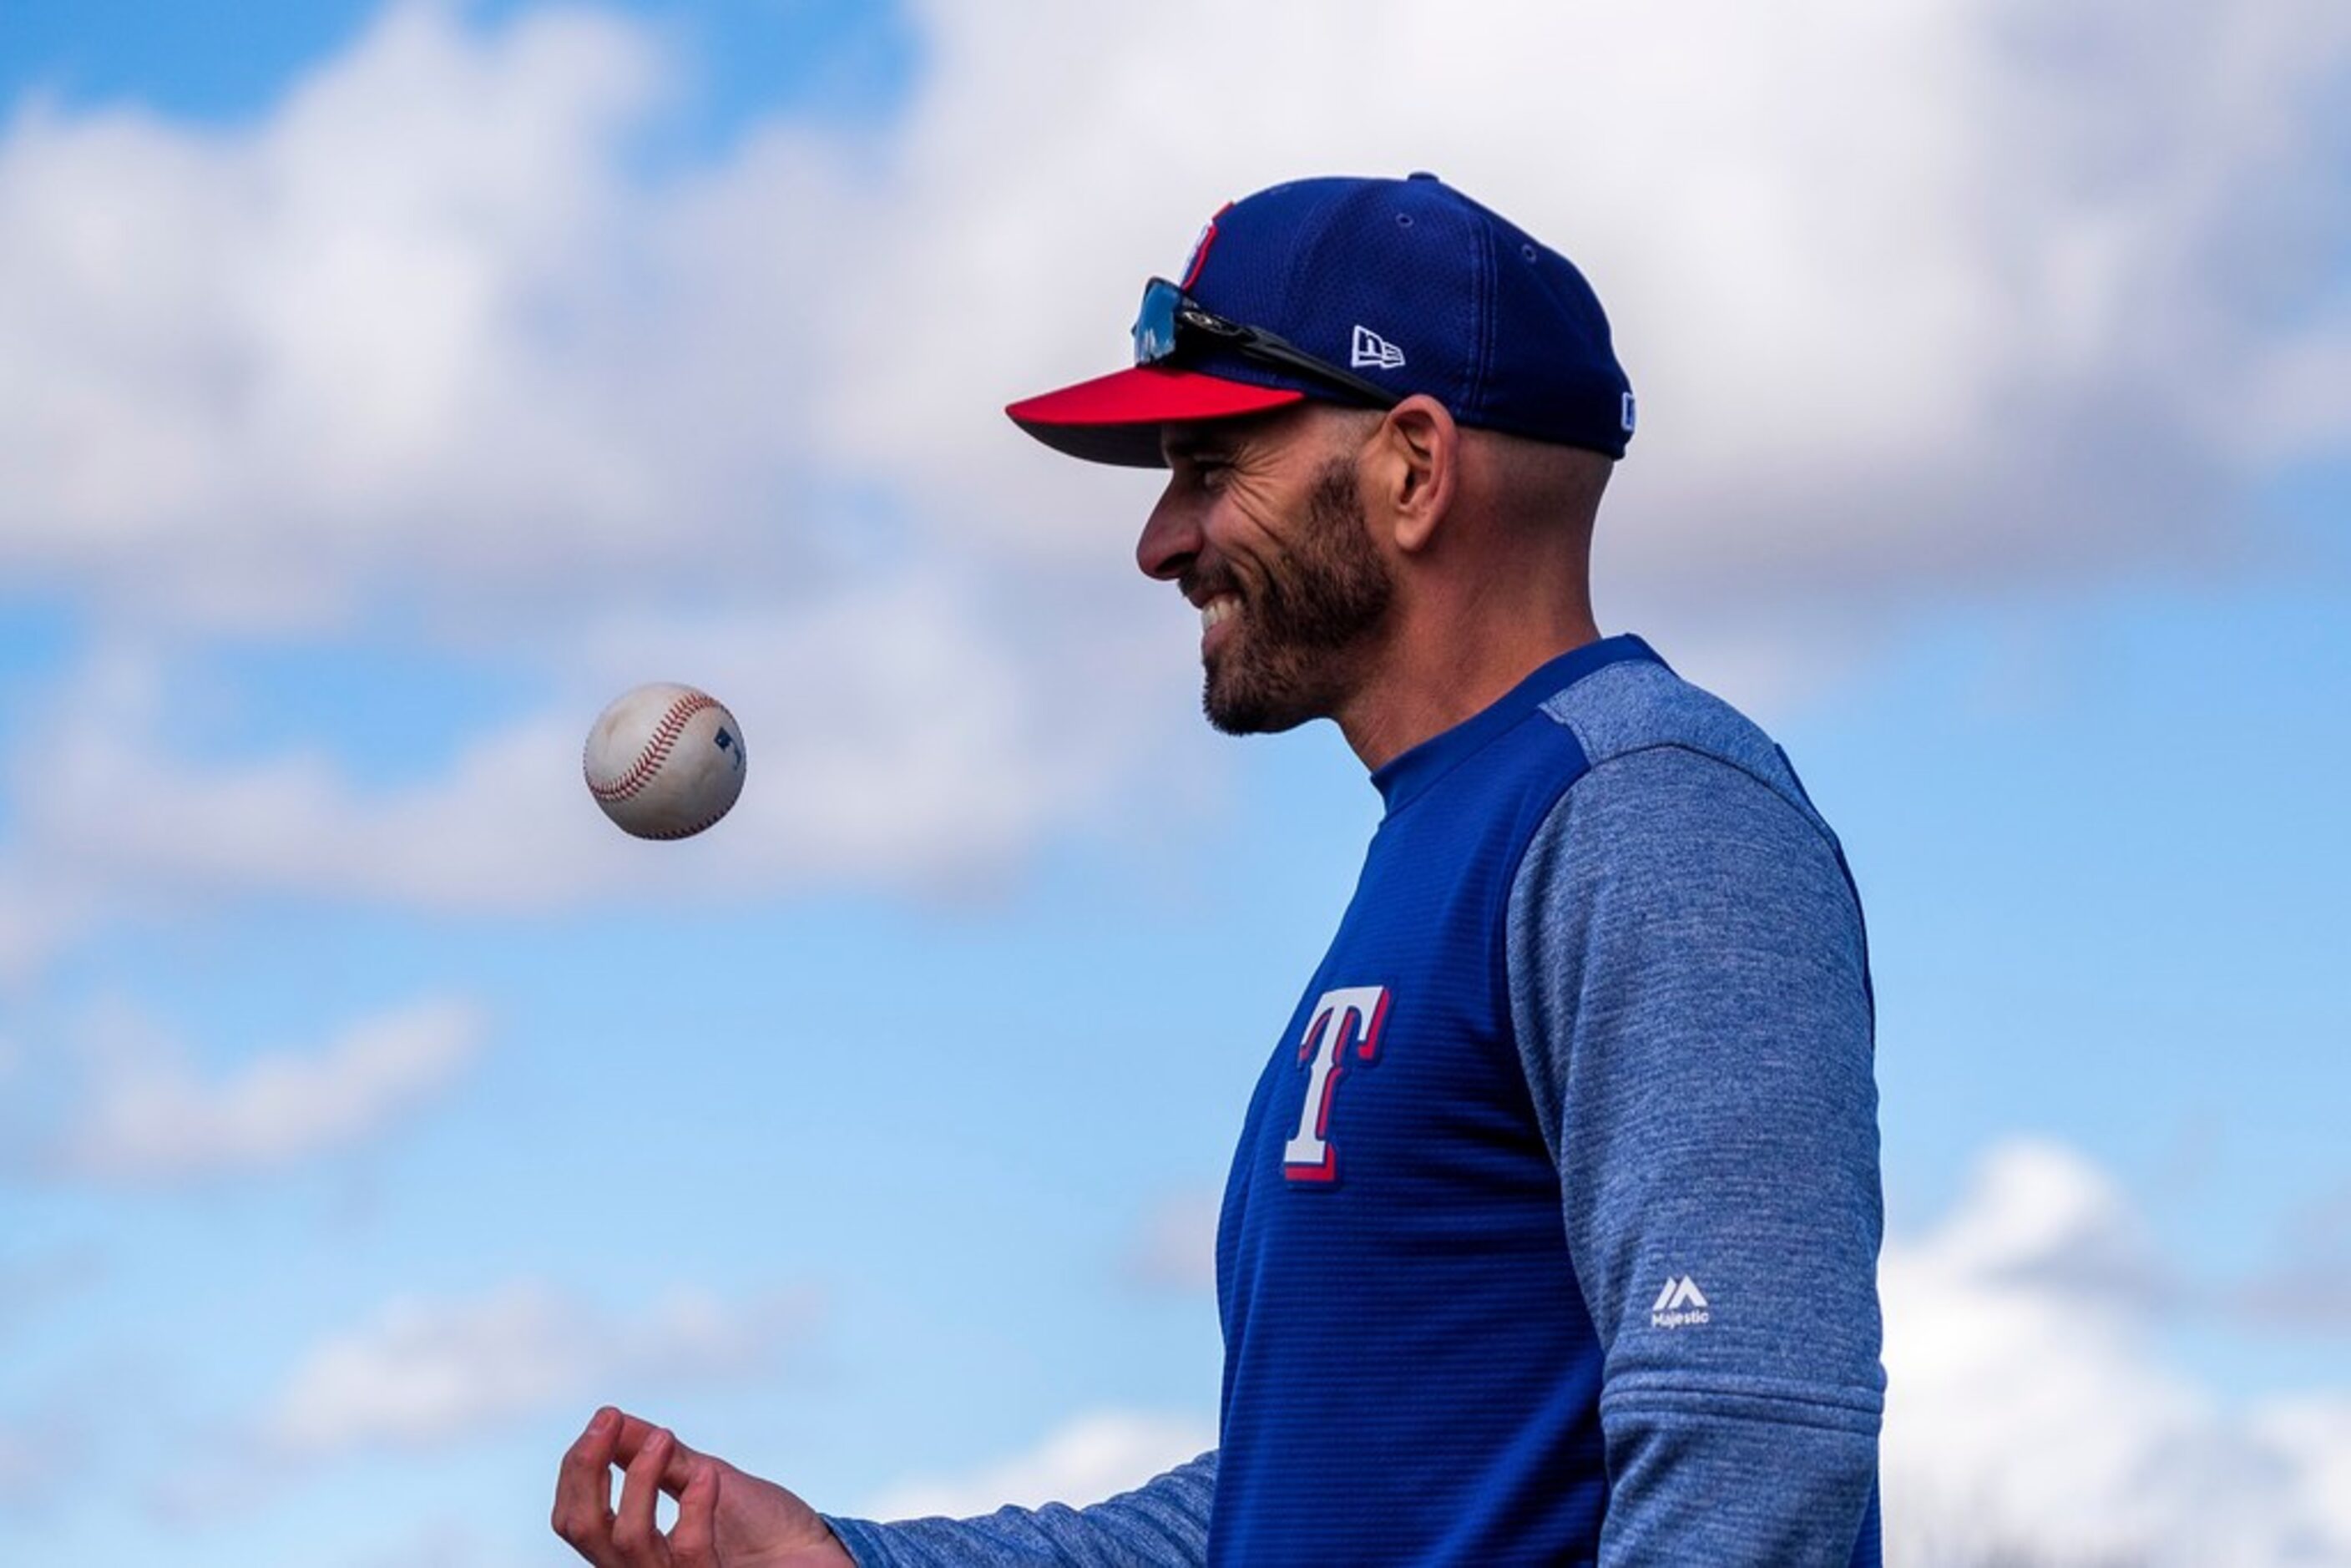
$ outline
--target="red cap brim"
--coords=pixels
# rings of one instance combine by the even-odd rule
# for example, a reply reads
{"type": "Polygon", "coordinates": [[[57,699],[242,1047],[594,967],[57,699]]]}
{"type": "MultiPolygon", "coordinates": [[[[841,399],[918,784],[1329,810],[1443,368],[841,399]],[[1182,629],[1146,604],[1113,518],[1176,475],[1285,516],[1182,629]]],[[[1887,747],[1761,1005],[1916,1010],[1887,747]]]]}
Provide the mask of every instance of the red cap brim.
{"type": "Polygon", "coordinates": [[[1005,411],[1024,431],[1055,450],[1088,461],[1139,467],[1165,466],[1160,431],[1167,423],[1235,417],[1305,402],[1304,392],[1233,382],[1187,371],[1149,365],[1128,369],[1009,404],[1005,411]]]}

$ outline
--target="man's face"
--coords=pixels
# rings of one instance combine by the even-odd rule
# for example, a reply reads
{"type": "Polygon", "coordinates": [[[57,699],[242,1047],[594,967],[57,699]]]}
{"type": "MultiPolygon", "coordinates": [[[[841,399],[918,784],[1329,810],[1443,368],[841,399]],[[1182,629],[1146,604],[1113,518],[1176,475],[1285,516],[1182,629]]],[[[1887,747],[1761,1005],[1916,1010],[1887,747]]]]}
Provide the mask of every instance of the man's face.
{"type": "Polygon", "coordinates": [[[1393,594],[1392,574],[1369,536],[1357,485],[1351,425],[1311,409],[1252,420],[1172,427],[1165,441],[1171,480],[1139,543],[1138,559],[1147,574],[1175,580],[1203,615],[1204,707],[1212,725],[1228,734],[1276,732],[1337,711],[1358,686],[1378,643],[1393,594]]]}

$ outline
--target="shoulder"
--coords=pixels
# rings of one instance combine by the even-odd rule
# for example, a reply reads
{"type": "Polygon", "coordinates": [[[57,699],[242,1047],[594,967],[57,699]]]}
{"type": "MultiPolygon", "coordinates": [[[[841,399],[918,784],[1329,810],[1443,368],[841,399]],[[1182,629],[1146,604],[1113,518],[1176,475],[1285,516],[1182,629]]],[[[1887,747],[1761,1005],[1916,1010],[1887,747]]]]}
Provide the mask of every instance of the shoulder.
{"type": "Polygon", "coordinates": [[[1513,900],[1592,897],[1631,882],[1691,889],[1736,885],[1750,896],[1761,891],[1859,906],[1841,843],[1809,798],[1786,753],[1759,725],[1721,698],[1678,676],[1661,662],[1644,659],[1611,664],[1553,693],[1541,706],[1541,715],[1573,736],[1585,765],[1538,827],[1521,863],[1513,900]]]}
{"type": "Polygon", "coordinates": [[[1679,676],[1662,663],[1646,659],[1612,664],[1554,693],[1541,704],[1541,714],[1572,734],[1587,765],[1576,790],[1586,798],[1635,793],[1650,785],[1687,804],[1693,789],[1729,803],[1768,804],[1738,785],[1737,776],[1778,800],[1818,832],[1829,834],[1783,749],[1755,722],[1725,700],[1679,676]]]}

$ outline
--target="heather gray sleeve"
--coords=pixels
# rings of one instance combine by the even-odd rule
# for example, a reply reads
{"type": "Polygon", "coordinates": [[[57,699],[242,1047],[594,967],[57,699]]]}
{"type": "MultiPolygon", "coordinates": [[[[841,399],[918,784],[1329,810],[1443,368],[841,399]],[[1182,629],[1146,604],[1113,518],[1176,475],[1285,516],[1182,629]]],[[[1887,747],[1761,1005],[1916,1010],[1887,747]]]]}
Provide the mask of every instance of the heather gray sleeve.
{"type": "Polygon", "coordinates": [[[827,1516],[827,1521],[862,1568],[994,1568],[998,1565],[1064,1563],[1080,1568],[1148,1568],[1204,1563],[1218,1456],[1213,1450],[1130,1491],[1081,1510],[1053,1503],[1036,1510],[1010,1507],[974,1519],[931,1518],[885,1523],[827,1516]]]}
{"type": "Polygon", "coordinates": [[[1612,1487],[1600,1552],[1604,1565],[1675,1562],[1834,1565],[1877,1560],[1874,1490],[1884,1383],[1875,1270],[1882,1224],[1870,1001],[1859,909],[1834,840],[1782,790],[1711,755],[1665,744],[1602,760],[1569,789],[1534,840],[1511,890],[1508,962],[1513,1020],[1541,1124],[1558,1162],[1570,1254],[1605,1357],[1600,1408],[1612,1487]]]}

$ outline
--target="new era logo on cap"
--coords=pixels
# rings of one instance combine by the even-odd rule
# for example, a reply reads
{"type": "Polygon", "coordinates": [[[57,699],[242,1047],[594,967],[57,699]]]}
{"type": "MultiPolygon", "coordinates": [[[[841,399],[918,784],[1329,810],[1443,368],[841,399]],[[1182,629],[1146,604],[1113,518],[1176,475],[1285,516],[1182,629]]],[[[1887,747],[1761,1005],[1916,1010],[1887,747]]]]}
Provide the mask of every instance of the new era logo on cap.
{"type": "Polygon", "coordinates": [[[1394,369],[1403,367],[1407,361],[1400,349],[1366,327],[1357,323],[1353,329],[1351,364],[1353,368],[1394,369]]]}

